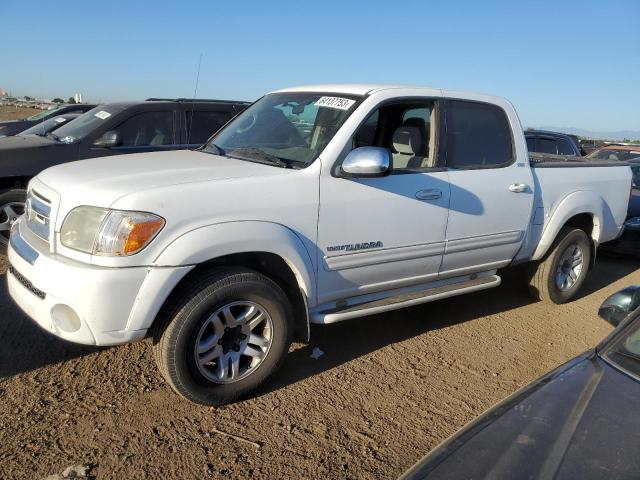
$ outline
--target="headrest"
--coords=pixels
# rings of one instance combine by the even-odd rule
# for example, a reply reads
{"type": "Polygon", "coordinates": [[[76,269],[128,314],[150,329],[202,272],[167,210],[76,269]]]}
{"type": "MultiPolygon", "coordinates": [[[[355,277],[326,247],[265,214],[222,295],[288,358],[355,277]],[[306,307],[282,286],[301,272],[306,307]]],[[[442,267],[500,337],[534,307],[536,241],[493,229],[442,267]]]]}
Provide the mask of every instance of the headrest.
{"type": "Polygon", "coordinates": [[[426,123],[424,119],[417,117],[411,117],[404,120],[403,125],[404,126],[418,127],[421,131],[426,131],[426,123]]]}
{"type": "Polygon", "coordinates": [[[407,126],[401,126],[396,129],[393,138],[393,146],[396,152],[404,154],[416,155],[423,151],[423,139],[421,131],[417,127],[407,126]]]}

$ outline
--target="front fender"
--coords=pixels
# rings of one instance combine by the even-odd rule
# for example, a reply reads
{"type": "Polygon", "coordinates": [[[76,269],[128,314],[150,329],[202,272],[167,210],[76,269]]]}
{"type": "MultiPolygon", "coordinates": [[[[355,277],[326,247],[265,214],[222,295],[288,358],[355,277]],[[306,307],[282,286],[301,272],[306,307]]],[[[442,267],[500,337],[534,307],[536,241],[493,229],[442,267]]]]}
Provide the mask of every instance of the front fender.
{"type": "Polygon", "coordinates": [[[593,220],[592,240],[597,246],[603,237],[603,232],[607,232],[608,237],[613,232],[614,237],[619,228],[616,223],[614,218],[602,197],[593,191],[578,191],[570,194],[563,199],[553,211],[544,229],[538,245],[533,254],[532,260],[539,260],[545,255],[553,243],[561,229],[571,218],[581,214],[587,214],[591,216],[593,220]]]}
{"type": "Polygon", "coordinates": [[[299,236],[287,227],[276,223],[260,221],[238,221],[211,225],[198,228],[184,234],[173,241],[154,260],[153,265],[161,267],[195,265],[220,257],[233,254],[255,252],[265,252],[280,256],[289,266],[293,272],[301,289],[310,300],[315,298],[316,285],[312,258],[299,236]]]}

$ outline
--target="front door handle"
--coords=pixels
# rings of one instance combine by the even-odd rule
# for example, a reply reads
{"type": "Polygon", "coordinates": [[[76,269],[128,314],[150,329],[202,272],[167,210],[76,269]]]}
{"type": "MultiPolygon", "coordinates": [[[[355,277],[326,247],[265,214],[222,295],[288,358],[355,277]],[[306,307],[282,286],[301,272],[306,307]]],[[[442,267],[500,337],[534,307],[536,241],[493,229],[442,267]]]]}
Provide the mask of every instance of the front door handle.
{"type": "Polygon", "coordinates": [[[424,189],[416,192],[415,197],[416,199],[424,201],[441,199],[442,195],[442,191],[438,189],[424,189]]]}
{"type": "Polygon", "coordinates": [[[523,193],[527,192],[529,188],[528,185],[521,183],[514,183],[508,187],[509,191],[516,193],[523,193]]]}

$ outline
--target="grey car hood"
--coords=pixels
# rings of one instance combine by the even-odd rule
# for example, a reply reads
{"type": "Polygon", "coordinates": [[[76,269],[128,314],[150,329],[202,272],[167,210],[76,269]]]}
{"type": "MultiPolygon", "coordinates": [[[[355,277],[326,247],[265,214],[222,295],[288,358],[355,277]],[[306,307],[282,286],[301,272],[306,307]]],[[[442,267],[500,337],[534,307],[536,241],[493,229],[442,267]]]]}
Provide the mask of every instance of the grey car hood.
{"type": "Polygon", "coordinates": [[[634,478],[640,478],[640,384],[593,354],[571,362],[566,366],[544,377],[486,413],[443,444],[409,472],[406,478],[451,479],[552,479],[556,480],[634,478]]]}

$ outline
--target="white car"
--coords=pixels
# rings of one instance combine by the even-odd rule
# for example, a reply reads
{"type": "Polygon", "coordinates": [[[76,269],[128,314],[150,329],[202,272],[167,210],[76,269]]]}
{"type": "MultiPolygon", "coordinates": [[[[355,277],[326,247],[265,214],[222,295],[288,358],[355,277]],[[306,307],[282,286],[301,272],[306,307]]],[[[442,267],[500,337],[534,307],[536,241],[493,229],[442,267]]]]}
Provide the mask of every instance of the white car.
{"type": "Polygon", "coordinates": [[[195,402],[215,405],[235,400],[258,386],[281,364],[293,339],[308,341],[310,323],[326,324],[498,286],[498,268],[528,262],[530,290],[536,297],[556,303],[568,302],[580,289],[600,243],[618,237],[624,225],[631,183],[631,169],[620,163],[562,159],[530,161],[522,129],[513,105],[501,98],[438,89],[372,85],[325,85],[285,89],[267,94],[223,128],[199,151],[157,152],[75,162],[47,169],[29,183],[27,212],[14,224],[9,251],[8,289],[15,302],[43,328],[69,341],[108,346],[152,336],[159,368],[176,392],[195,402]]]}

